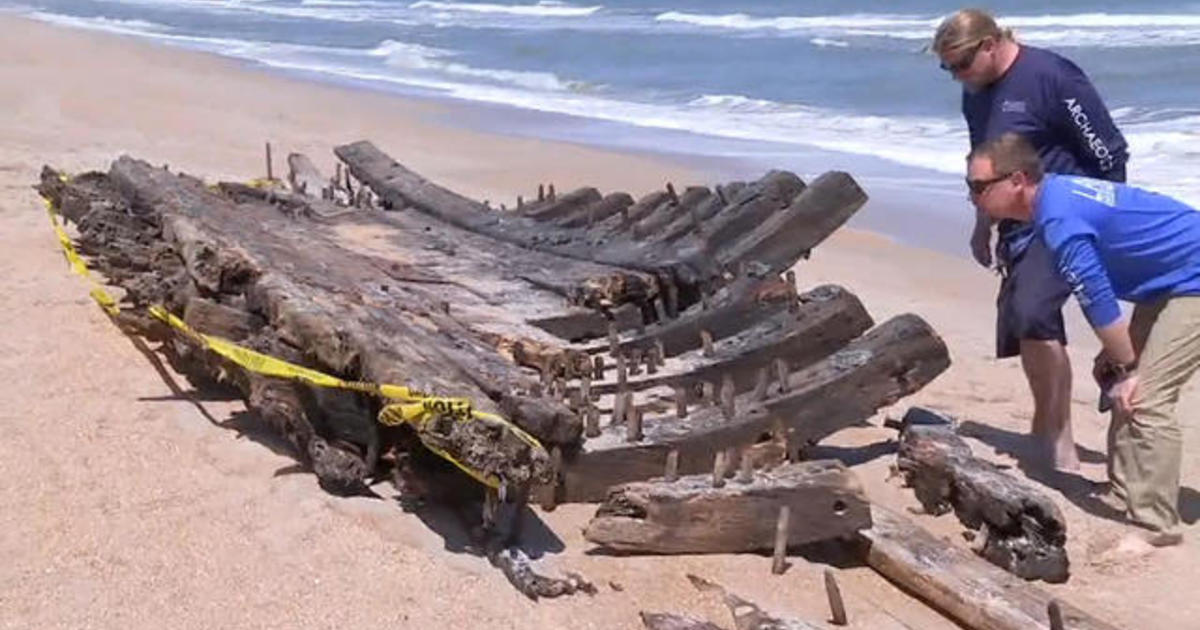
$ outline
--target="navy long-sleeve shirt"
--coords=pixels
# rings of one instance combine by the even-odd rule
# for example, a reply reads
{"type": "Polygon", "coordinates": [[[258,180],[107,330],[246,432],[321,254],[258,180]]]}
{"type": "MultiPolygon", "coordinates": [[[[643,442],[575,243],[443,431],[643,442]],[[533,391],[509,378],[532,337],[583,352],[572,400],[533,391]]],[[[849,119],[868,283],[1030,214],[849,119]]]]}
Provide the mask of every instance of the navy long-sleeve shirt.
{"type": "Polygon", "coordinates": [[[1088,320],[1095,327],[1104,327],[1116,321],[1122,315],[1117,300],[1141,302],[1182,295],[1200,295],[1200,212],[1175,199],[1135,187],[1084,177],[1047,175],[1041,184],[1034,206],[1034,223],[1057,261],[1060,274],[1071,285],[1088,320]]]}
{"type": "MultiPolygon", "coordinates": [[[[1021,45],[1017,57],[1004,75],[984,89],[974,92],[963,90],[962,111],[968,125],[971,148],[1008,132],[1016,132],[1028,139],[1037,151],[1045,172],[1086,176],[1124,183],[1128,151],[1127,142],[1115,125],[1107,108],[1084,72],[1070,60],[1044,49],[1021,45]]],[[[1003,222],[1000,231],[1012,256],[1020,252],[1032,237],[1032,229],[1015,222],[1003,222]]]]}

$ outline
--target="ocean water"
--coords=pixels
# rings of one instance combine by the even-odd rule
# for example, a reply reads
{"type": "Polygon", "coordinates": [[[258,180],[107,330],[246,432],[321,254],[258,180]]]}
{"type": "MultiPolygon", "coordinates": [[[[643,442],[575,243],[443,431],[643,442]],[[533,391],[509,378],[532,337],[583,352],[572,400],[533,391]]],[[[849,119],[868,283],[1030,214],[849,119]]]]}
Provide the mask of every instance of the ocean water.
{"type": "MultiPolygon", "coordinates": [[[[866,220],[906,240],[937,240],[962,230],[970,217],[961,180],[967,138],[959,110],[959,89],[924,49],[941,17],[959,5],[921,0],[741,0],[450,1],[432,0],[0,0],[0,7],[57,24],[107,31],[220,54],[311,78],[475,104],[478,115],[460,114],[455,122],[492,131],[549,137],[582,143],[719,160],[730,176],[757,176],[766,168],[788,168],[809,176],[832,167],[850,170],[876,198],[890,199],[894,215],[866,220]]],[[[1086,69],[1131,144],[1130,180],[1200,205],[1200,1],[1088,2],[1065,0],[1053,4],[1023,0],[990,5],[1023,42],[1064,53],[1086,69]]]]}

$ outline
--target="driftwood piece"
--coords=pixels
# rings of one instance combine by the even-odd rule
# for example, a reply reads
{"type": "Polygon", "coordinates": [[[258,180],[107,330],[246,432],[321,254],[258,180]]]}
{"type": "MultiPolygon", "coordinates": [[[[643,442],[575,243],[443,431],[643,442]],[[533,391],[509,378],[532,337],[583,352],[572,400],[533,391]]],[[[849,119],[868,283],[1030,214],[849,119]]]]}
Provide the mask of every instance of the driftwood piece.
{"type": "Polygon", "coordinates": [[[306,155],[299,153],[291,153],[287,155],[288,173],[287,181],[293,193],[316,198],[322,198],[322,191],[328,184],[329,179],[322,175],[312,161],[306,155]]]}
{"type": "Polygon", "coordinates": [[[768,471],[757,471],[749,483],[732,482],[715,489],[708,475],[689,475],[672,482],[659,479],[622,485],[611,490],[584,532],[585,539],[602,547],[624,552],[657,553],[734,553],[772,549],[774,543],[776,516],[781,506],[789,506],[793,514],[787,536],[789,546],[849,535],[870,525],[870,509],[863,490],[854,475],[839,462],[830,460],[787,464],[768,471]]]}
{"type": "Polygon", "coordinates": [[[911,314],[887,321],[821,361],[789,375],[786,392],[773,388],[764,401],[755,400],[753,391],[737,397],[735,417],[728,421],[716,407],[698,408],[683,421],[665,407],[664,412],[643,418],[644,440],[634,445],[624,441],[624,431],[604,426],[599,437],[587,440],[565,470],[565,502],[602,500],[610,486],[660,476],[668,451],[679,451],[679,473],[694,474],[710,469],[715,453],[731,446],[752,444],[779,425],[786,430],[788,443],[793,449],[818,440],[839,429],[868,418],[880,408],[920,389],[948,367],[949,359],[945,345],[923,320],[911,314]]]}
{"type": "MultiPolygon", "coordinates": [[[[940,611],[971,630],[1033,630],[1050,628],[1048,611],[1051,595],[1028,582],[1014,576],[950,542],[938,539],[906,518],[876,505],[872,507],[873,526],[859,533],[868,545],[867,562],[875,570],[904,589],[915,594],[940,611]]],[[[1060,602],[1060,609],[1065,619],[1065,626],[1073,630],[1118,630],[1113,626],[1076,607],[1060,602]]]]}
{"type": "Polygon", "coordinates": [[[1069,563],[1066,550],[1066,522],[1057,505],[1042,491],[1004,472],[991,463],[973,457],[967,443],[955,433],[954,425],[948,417],[941,424],[923,424],[914,420],[915,416],[938,417],[935,412],[914,407],[906,415],[905,428],[900,437],[897,466],[927,512],[941,514],[953,510],[963,524],[977,533],[976,546],[984,558],[1020,577],[1055,582],[1065,582],[1069,575],[1069,563]]]}

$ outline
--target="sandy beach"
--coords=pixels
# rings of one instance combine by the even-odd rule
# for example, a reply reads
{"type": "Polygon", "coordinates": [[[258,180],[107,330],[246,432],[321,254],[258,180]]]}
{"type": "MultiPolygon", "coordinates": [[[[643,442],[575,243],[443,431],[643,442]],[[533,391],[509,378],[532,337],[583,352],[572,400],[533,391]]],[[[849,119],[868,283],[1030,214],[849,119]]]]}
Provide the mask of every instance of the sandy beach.
{"type": "MultiPolygon", "coordinates": [[[[694,591],[684,574],[705,575],[775,613],[824,622],[823,564],[797,557],[785,576],[771,576],[764,555],[612,557],[589,555],[580,532],[595,507],[572,504],[539,516],[560,542],[544,558],[550,569],[578,571],[600,585],[600,594],[533,603],[523,598],[483,559],[453,550],[454,543],[389,501],[329,496],[271,439],[238,431],[239,402],[185,399],[172,393],[184,381],[150,360],[95,308],[82,281],[68,272],[33,185],[43,163],[71,171],[102,170],[122,152],[212,180],[263,176],[263,143],[306,153],[331,172],[333,146],[365,137],[431,180],[496,205],[534,194],[538,182],[554,182],[560,191],[584,185],[639,194],[669,182],[708,184],[730,178],[710,166],[559,143],[465,131],[453,125],[456,107],[287,78],[217,57],[5,16],[0,18],[0,249],[0,381],[4,395],[0,418],[0,627],[7,628],[420,628],[639,628],[638,611],[681,612],[731,625],[727,611],[694,591]]],[[[1200,516],[1200,458],[1195,456],[1195,414],[1183,414],[1185,544],[1132,561],[1108,562],[1096,552],[1123,529],[1086,499],[1093,483],[1103,481],[1106,418],[1096,413],[1089,365],[1098,345],[1073,306],[1070,325],[1076,386],[1073,413],[1084,466],[1078,475],[1020,469],[1031,408],[1019,364],[992,359],[995,277],[964,258],[900,246],[885,236],[843,229],[795,269],[802,287],[836,282],[858,293],[878,323],[905,311],[920,314],[945,338],[955,364],[931,386],[864,425],[838,433],[815,451],[851,461],[872,501],[900,510],[918,505],[911,492],[886,479],[891,458],[882,446],[895,436],[880,420],[920,403],[964,419],[975,452],[1045,485],[1066,515],[1072,570],[1070,583],[1043,587],[1121,628],[1193,628],[1200,606],[1186,585],[1200,580],[1200,548],[1194,523],[1200,516]]],[[[893,587],[865,566],[841,571],[852,628],[953,628],[957,626],[893,587]]],[[[922,525],[965,546],[955,516],[915,517],[922,525]]],[[[1193,383],[1179,404],[1182,410],[1200,409],[1200,387],[1193,383]]]]}

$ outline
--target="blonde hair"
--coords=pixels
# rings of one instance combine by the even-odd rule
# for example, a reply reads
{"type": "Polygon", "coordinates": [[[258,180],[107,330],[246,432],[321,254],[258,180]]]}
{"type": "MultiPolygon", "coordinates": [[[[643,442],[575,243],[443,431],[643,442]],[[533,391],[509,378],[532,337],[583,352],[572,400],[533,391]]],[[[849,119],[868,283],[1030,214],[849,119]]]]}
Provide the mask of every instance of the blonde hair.
{"type": "Polygon", "coordinates": [[[1038,183],[1043,179],[1043,168],[1037,152],[1026,138],[1014,132],[1008,132],[981,144],[971,151],[968,161],[978,158],[990,158],[994,171],[998,175],[1020,172],[1024,173],[1031,182],[1038,183]]]}
{"type": "Polygon", "coordinates": [[[991,14],[982,9],[966,8],[955,12],[943,20],[936,31],[933,41],[929,48],[931,52],[942,56],[964,50],[980,43],[989,38],[999,41],[1004,39],[1013,40],[1012,29],[1001,29],[991,14]]]}

